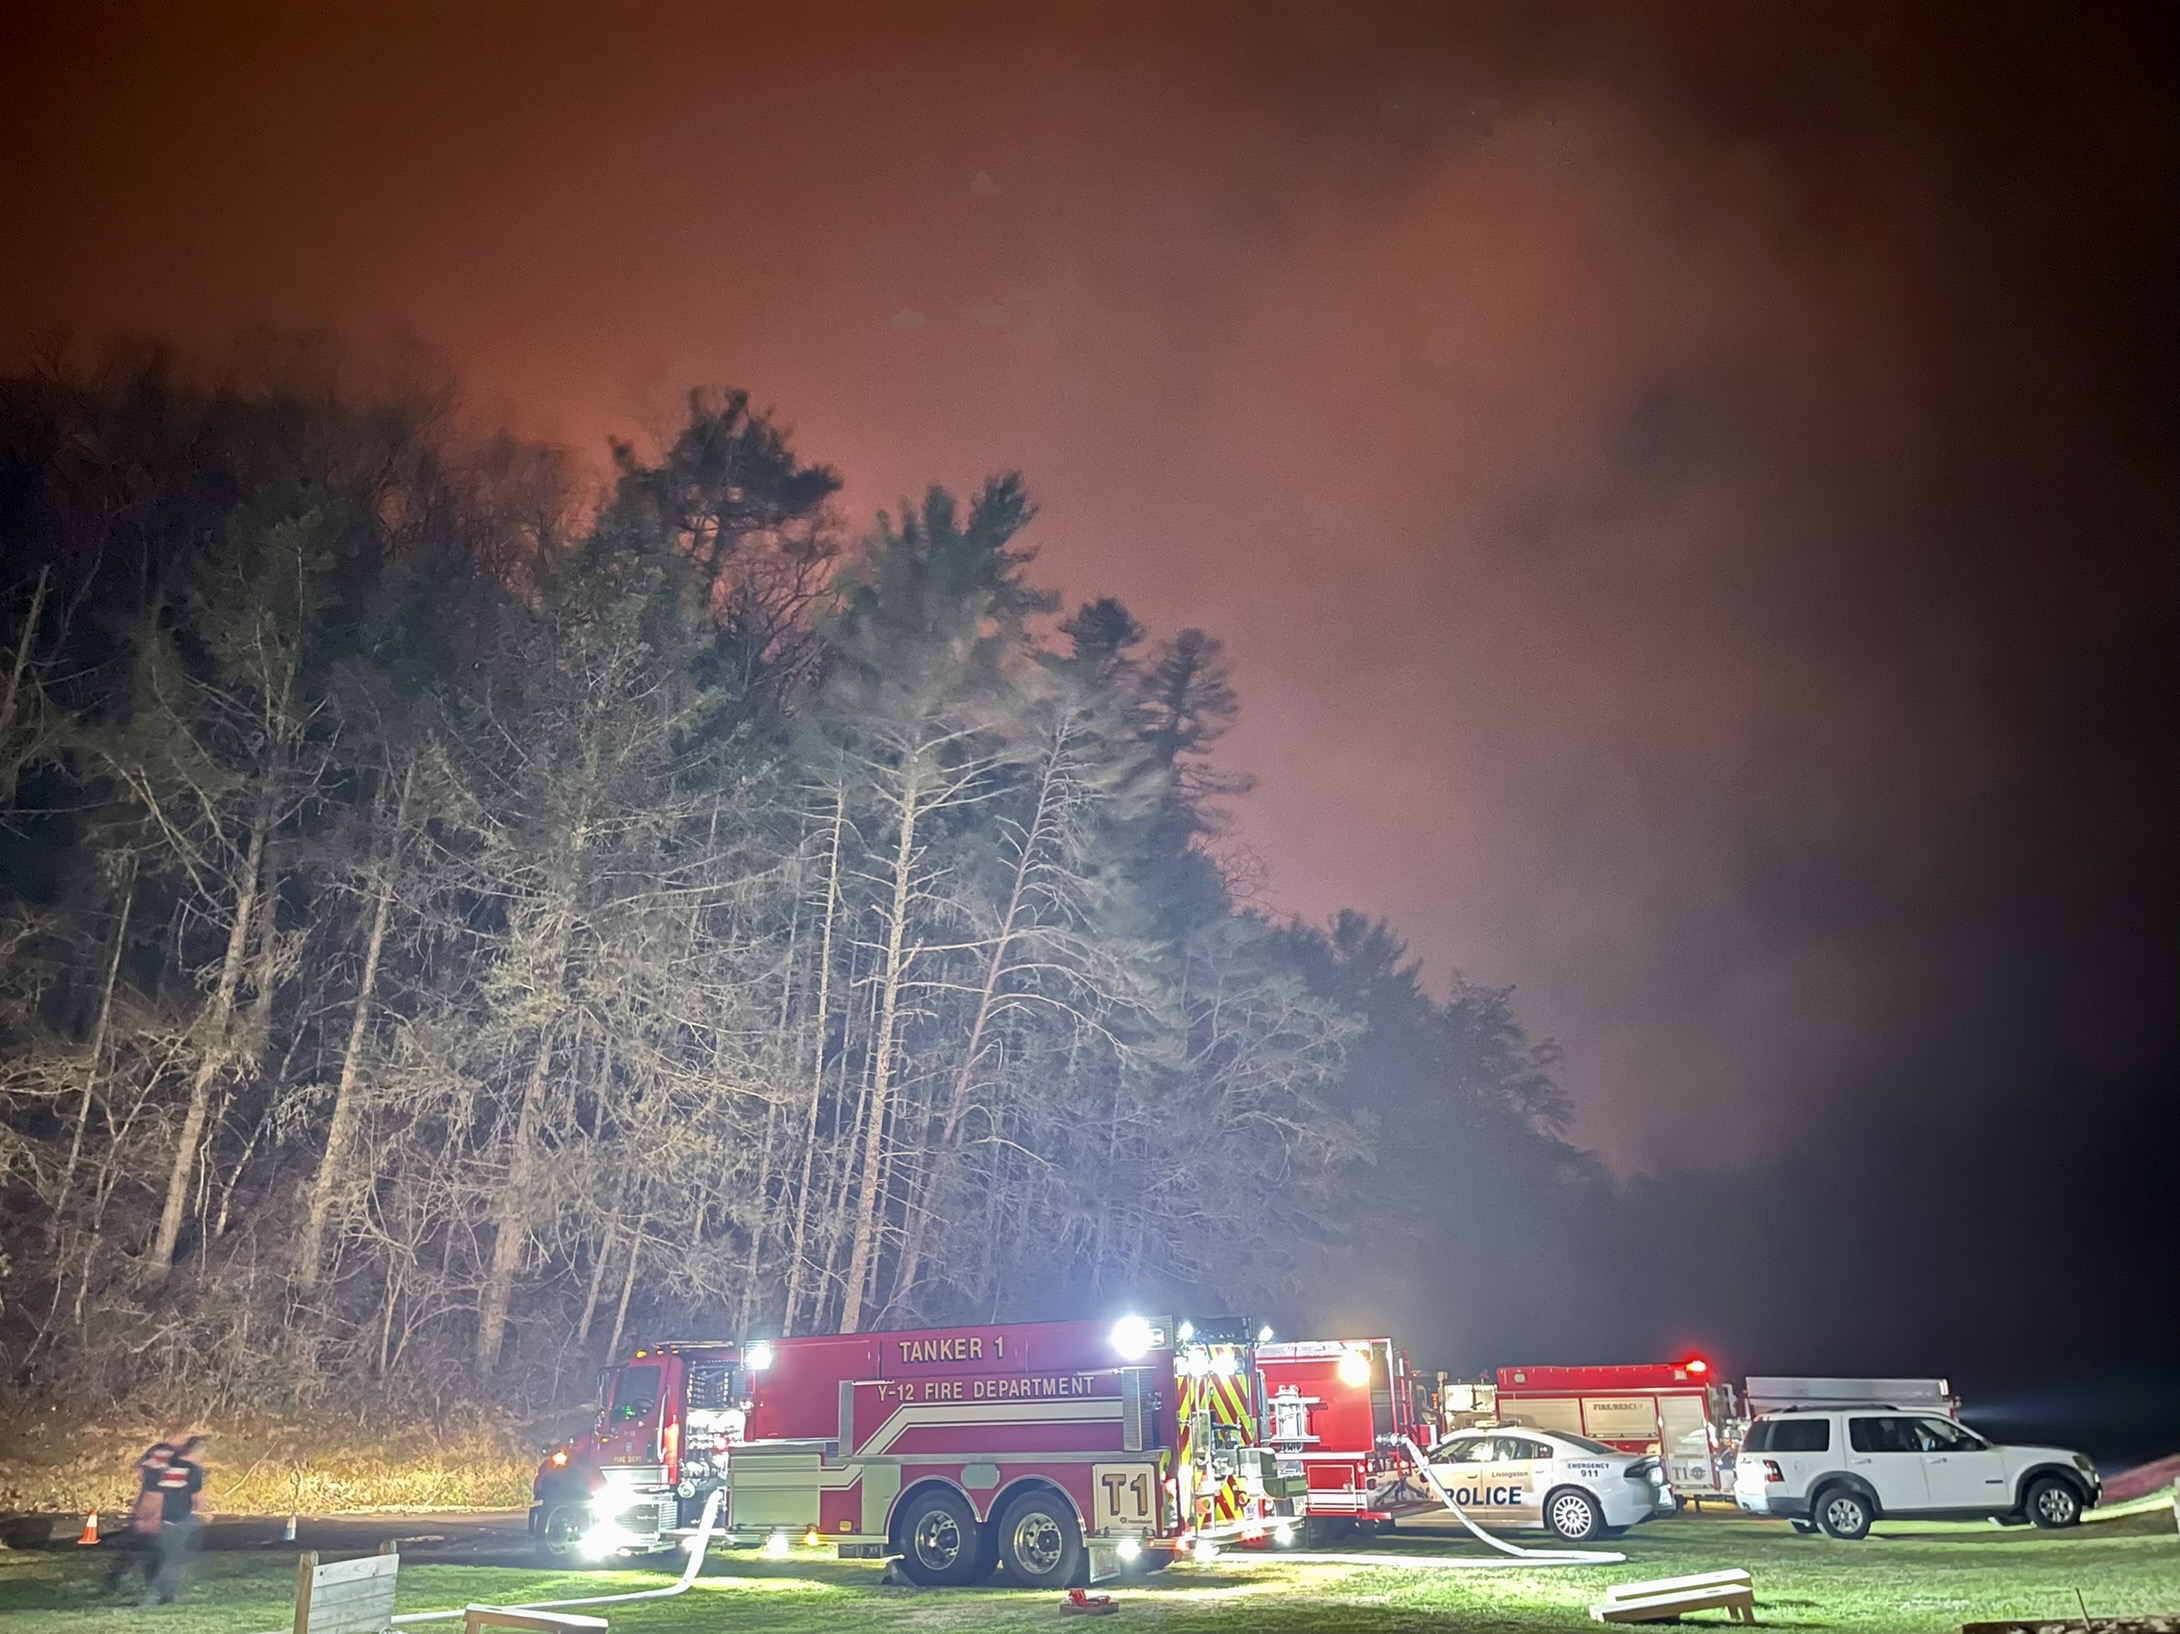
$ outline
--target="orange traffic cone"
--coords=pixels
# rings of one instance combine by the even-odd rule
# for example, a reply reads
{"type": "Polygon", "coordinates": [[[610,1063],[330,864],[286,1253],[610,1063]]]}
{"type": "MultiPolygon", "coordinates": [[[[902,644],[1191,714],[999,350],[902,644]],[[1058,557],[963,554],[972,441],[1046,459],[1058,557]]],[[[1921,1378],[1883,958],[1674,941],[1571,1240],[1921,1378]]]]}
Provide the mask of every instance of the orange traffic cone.
{"type": "Polygon", "coordinates": [[[97,1546],[100,1541],[99,1534],[98,1513],[95,1509],[88,1514],[81,1534],[78,1540],[78,1545],[84,1547],[97,1546]]]}

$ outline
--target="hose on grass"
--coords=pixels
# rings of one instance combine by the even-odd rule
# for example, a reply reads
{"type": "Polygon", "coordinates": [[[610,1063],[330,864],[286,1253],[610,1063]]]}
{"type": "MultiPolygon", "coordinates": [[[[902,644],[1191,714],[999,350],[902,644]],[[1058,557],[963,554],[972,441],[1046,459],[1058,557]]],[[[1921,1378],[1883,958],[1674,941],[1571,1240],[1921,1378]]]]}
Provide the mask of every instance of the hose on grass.
{"type": "MultiPolygon", "coordinates": [[[[1496,1537],[1482,1529],[1455,1501],[1436,1475],[1426,1455],[1410,1438],[1400,1439],[1435,1496],[1474,1537],[1507,1559],[1441,1556],[1409,1556],[1320,1552],[1282,1553],[1258,1559],[1309,1563],[1421,1569],[1515,1569],[1523,1567],[1592,1566],[1623,1564],[1628,1558],[1621,1552],[1600,1550],[1527,1549],[1496,1537]]],[[[1220,1556],[1234,1561],[1248,1557],[1220,1556]]]]}
{"type": "Polygon", "coordinates": [[[1402,1436],[1401,1441],[1427,1484],[1445,1507],[1479,1540],[1495,1550],[1529,1564],[1542,1566],[1575,1565],[1608,1565],[1624,1563],[1627,1557],[1616,1551],[1551,1549],[1545,1550],[1526,1549],[1497,1538],[1488,1533],[1461,1509],[1437,1476],[1426,1454],[1408,1437],[1402,1436]]]}
{"type": "MultiPolygon", "coordinates": [[[[675,1597],[687,1591],[701,1570],[715,1529],[724,1492],[716,1488],[708,1497],[695,1537],[689,1540],[687,1557],[678,1581],[665,1587],[624,1593],[498,1606],[494,1609],[514,1611],[539,1611],[646,1601],[675,1597]]],[[[450,1610],[396,1615],[390,1622],[399,1626],[464,1618],[467,1607],[450,1610]]]]}
{"type": "MultiPolygon", "coordinates": [[[[688,1556],[678,1580],[665,1587],[614,1594],[508,1605],[493,1605],[496,1610],[523,1611],[559,1610],[577,1607],[647,1601],[675,1597],[687,1591],[701,1570],[715,1530],[724,1491],[716,1489],[708,1498],[696,1534],[688,1542],[688,1556]]],[[[463,1619],[469,1607],[395,1615],[390,1622],[398,1626],[463,1619]]],[[[288,1629],[260,1631],[264,1634],[292,1634],[288,1629]]]]}

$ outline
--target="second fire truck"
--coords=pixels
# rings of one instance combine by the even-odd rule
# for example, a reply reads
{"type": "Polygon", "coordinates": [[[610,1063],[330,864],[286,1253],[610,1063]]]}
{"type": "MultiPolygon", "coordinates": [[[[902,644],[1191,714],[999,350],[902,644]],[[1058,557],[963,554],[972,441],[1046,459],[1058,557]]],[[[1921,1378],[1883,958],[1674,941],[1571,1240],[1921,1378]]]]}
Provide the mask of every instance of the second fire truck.
{"type": "Polygon", "coordinates": [[[1406,1443],[1428,1444],[1433,1437],[1425,1387],[1412,1372],[1406,1354],[1388,1338],[1260,1343],[1255,1352],[1263,1391],[1267,1441],[1276,1454],[1281,1474],[1306,1478],[1307,1533],[1315,1544],[1358,1530],[1368,1533],[1392,1526],[1397,1510],[1429,1497],[1415,1482],[1406,1443]]]}

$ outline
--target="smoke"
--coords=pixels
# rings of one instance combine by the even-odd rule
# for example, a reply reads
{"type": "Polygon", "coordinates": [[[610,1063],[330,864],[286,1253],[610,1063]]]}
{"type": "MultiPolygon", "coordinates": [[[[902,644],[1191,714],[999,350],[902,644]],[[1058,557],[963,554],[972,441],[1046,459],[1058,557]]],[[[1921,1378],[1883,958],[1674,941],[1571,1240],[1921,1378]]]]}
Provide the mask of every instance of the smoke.
{"type": "Polygon", "coordinates": [[[1564,1045],[1578,1133],[1624,1171],[1766,1152],[1875,1067],[1957,1083],[2069,1061],[2130,1071],[2172,1049],[2175,768],[2168,706],[2175,627],[2171,16],[2109,7],[2092,20],[1978,7],[1866,11],[1357,8],[843,12],[761,20],[661,7],[625,18],[477,5],[394,32],[323,14],[280,31],[146,12],[131,28],[47,18],[7,70],[0,278],[22,323],[217,335],[264,321],[413,330],[454,356],[474,396],[589,450],[658,419],[692,382],[744,383],[849,477],[848,515],[1018,467],[1040,503],[1041,570],[1076,594],[1118,593],[1155,629],[1204,625],[1229,643],[1245,714],[1226,751],[1260,778],[1239,819],[1276,904],[1317,917],[1345,904],[1394,918],[1434,972],[1515,984],[1523,1018],[1564,1045]]]}

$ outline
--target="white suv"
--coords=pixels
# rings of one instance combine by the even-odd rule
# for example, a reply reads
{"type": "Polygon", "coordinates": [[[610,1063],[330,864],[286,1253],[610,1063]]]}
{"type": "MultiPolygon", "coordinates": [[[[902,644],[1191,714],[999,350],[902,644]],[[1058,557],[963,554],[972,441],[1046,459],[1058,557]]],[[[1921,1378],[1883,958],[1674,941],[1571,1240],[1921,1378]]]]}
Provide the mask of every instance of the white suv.
{"type": "Polygon", "coordinates": [[[2101,1496],[2101,1481],[2092,1462],[2079,1453],[2054,1448],[1993,1445],[1949,1417],[1868,1406],[1860,1409],[1782,1411],[1752,1421],[1735,1464],[1735,1499],[1742,1510],[1788,1518],[1804,1531],[1813,1524],[1837,1539],[1862,1539],[1875,1519],[1890,1517],[2026,1520],[2049,1529],[2073,1525],[2101,1496]]]}

